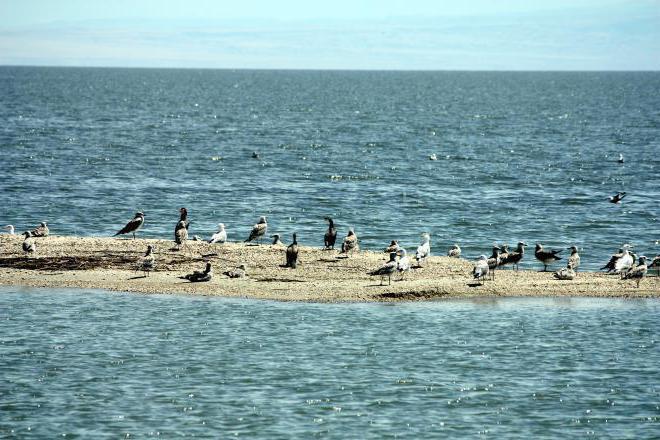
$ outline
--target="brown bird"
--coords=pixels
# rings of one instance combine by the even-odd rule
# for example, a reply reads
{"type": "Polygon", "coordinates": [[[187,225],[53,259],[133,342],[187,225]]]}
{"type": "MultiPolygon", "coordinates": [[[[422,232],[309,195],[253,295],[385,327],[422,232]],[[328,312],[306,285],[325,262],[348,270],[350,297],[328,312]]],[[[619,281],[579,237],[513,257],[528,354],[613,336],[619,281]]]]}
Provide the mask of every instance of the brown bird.
{"type": "Polygon", "coordinates": [[[353,229],[354,228],[350,228],[347,235],[343,241],[341,249],[341,253],[346,254],[350,252],[358,252],[359,250],[358,238],[353,229]]]}
{"type": "Polygon", "coordinates": [[[503,266],[510,264],[517,270],[519,269],[519,264],[522,259],[524,255],[524,250],[527,245],[523,242],[519,242],[515,251],[509,251],[505,261],[501,259],[500,265],[503,266]]]}
{"type": "Polygon", "coordinates": [[[298,248],[297,238],[296,233],[293,233],[293,242],[287,247],[286,252],[286,262],[285,267],[288,267],[294,269],[297,267],[299,249],[298,248]]]}
{"type": "Polygon", "coordinates": [[[399,250],[399,246],[397,240],[392,240],[390,244],[387,248],[384,249],[384,253],[388,253],[389,254],[393,252],[397,252],[399,250]]]}
{"type": "Polygon", "coordinates": [[[248,239],[244,242],[250,242],[254,240],[258,240],[260,245],[262,237],[266,234],[268,226],[265,216],[261,216],[258,222],[253,227],[250,233],[248,239]]]}
{"type": "Polygon", "coordinates": [[[646,262],[647,256],[640,256],[638,265],[630,269],[623,275],[621,279],[631,279],[636,281],[636,287],[639,288],[640,281],[646,276],[648,268],[646,262]]]}
{"type": "Polygon", "coordinates": [[[333,219],[329,217],[325,217],[325,219],[328,223],[328,229],[324,235],[324,243],[325,249],[334,249],[335,244],[337,236],[337,231],[333,219]]]}
{"type": "Polygon", "coordinates": [[[31,231],[29,233],[31,237],[45,237],[49,235],[49,229],[46,221],[42,221],[40,225],[31,231]]]}
{"type": "Polygon", "coordinates": [[[144,223],[145,215],[143,212],[137,212],[132,220],[131,220],[119,231],[114,236],[132,233],[135,241],[136,233],[144,223]]]}

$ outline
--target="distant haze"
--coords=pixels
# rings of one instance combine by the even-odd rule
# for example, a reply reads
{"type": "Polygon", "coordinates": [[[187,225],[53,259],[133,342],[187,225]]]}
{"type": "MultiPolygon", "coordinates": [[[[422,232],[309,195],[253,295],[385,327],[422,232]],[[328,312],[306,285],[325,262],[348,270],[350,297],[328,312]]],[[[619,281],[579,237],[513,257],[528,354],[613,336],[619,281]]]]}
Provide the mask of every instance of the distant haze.
{"type": "Polygon", "coordinates": [[[566,0],[532,2],[517,0],[491,1],[355,1],[312,2],[299,0],[226,2],[222,1],[67,1],[25,0],[19,2],[0,0],[0,65],[7,65],[292,69],[477,70],[660,70],[660,1],[566,0]]]}

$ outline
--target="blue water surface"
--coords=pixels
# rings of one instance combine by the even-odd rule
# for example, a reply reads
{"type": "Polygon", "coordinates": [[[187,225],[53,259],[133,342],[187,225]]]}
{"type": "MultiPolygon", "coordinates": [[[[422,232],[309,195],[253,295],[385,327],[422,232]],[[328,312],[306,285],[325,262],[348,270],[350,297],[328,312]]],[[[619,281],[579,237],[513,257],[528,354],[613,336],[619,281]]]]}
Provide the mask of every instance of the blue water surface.
{"type": "Polygon", "coordinates": [[[659,300],[542,298],[530,299],[504,298],[392,304],[311,304],[216,298],[40,289],[1,288],[0,297],[0,438],[112,438],[179,437],[276,439],[281,438],[591,438],[660,438],[660,351],[657,343],[659,300]]]}

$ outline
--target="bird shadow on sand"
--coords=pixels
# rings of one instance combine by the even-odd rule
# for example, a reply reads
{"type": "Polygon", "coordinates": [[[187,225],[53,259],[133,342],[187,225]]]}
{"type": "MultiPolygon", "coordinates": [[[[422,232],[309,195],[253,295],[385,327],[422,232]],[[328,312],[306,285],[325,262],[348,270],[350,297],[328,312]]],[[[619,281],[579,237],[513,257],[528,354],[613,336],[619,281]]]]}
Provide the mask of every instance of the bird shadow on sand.
{"type": "Polygon", "coordinates": [[[332,258],[334,259],[325,258],[321,258],[317,260],[320,262],[331,263],[337,263],[338,261],[339,260],[332,258]]]}
{"type": "Polygon", "coordinates": [[[145,275],[138,275],[136,276],[132,276],[134,277],[127,278],[127,280],[131,280],[140,279],[149,278],[145,275]]]}
{"type": "Polygon", "coordinates": [[[483,286],[482,285],[481,283],[467,283],[468,288],[469,287],[473,287],[472,288],[483,286]]]}

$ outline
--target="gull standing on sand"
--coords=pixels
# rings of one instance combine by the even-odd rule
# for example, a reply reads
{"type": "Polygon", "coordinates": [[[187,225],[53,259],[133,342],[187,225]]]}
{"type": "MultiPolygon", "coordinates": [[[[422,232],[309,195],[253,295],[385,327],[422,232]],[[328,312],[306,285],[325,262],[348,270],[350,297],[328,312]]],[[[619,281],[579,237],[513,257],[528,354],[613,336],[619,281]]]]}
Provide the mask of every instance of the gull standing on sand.
{"type": "Polygon", "coordinates": [[[31,231],[29,233],[31,237],[45,237],[49,235],[49,229],[46,221],[42,221],[40,225],[31,231]]]}
{"type": "Polygon", "coordinates": [[[337,231],[333,219],[329,217],[325,217],[325,219],[328,223],[328,228],[324,235],[324,245],[326,250],[330,249],[334,249],[335,244],[337,236],[337,231]]]}
{"type": "Polygon", "coordinates": [[[379,268],[368,273],[371,276],[380,276],[380,284],[382,287],[384,278],[388,276],[388,285],[391,285],[391,276],[397,268],[397,263],[396,259],[397,253],[393,251],[390,255],[390,260],[384,265],[379,268]]]}
{"type": "Polygon", "coordinates": [[[610,259],[606,265],[600,268],[600,270],[606,269],[608,273],[612,272],[613,273],[618,274],[629,269],[633,266],[634,262],[633,256],[630,254],[629,249],[633,247],[628,244],[624,244],[619,250],[619,253],[612,255],[610,259]]]}
{"type": "Polygon", "coordinates": [[[571,250],[571,254],[568,259],[568,266],[577,273],[577,269],[579,268],[581,259],[579,254],[578,252],[578,248],[574,245],[573,245],[567,249],[571,250]]]}
{"type": "Polygon", "coordinates": [[[636,281],[636,287],[639,288],[640,281],[646,276],[648,270],[646,262],[647,256],[640,256],[638,265],[628,270],[623,274],[621,279],[623,280],[627,279],[631,279],[636,281]]]}
{"type": "Polygon", "coordinates": [[[495,271],[498,266],[500,263],[500,249],[496,244],[493,248],[491,257],[487,259],[487,263],[489,268],[489,272],[493,281],[495,280],[495,271]]]}
{"type": "Polygon", "coordinates": [[[143,272],[145,277],[149,276],[149,274],[155,267],[155,257],[153,253],[153,246],[148,244],[147,250],[145,254],[142,258],[140,265],[140,268],[143,272]]]}
{"type": "Polygon", "coordinates": [[[140,211],[135,214],[133,219],[128,222],[121,230],[117,232],[114,236],[121,235],[129,233],[133,233],[133,239],[136,240],[136,233],[144,223],[145,215],[143,212],[140,211]]]}
{"type": "Polygon", "coordinates": [[[397,265],[397,270],[400,274],[400,280],[404,280],[405,273],[409,272],[411,267],[409,259],[407,255],[407,250],[400,247],[398,251],[399,259],[397,265]]]}
{"type": "Polygon", "coordinates": [[[544,272],[548,271],[547,270],[547,266],[561,259],[557,254],[561,252],[561,250],[556,250],[544,251],[542,244],[538,243],[537,242],[535,250],[535,258],[542,262],[544,266],[544,272]]]}
{"type": "Polygon", "coordinates": [[[340,253],[347,254],[350,252],[358,252],[359,250],[358,238],[355,233],[353,228],[349,228],[349,231],[342,244],[341,251],[340,253]]]}
{"type": "Polygon", "coordinates": [[[13,225],[7,225],[2,228],[5,229],[6,229],[8,235],[14,235],[15,233],[15,229],[13,225]]]}
{"type": "Polygon", "coordinates": [[[286,263],[285,267],[288,267],[293,269],[297,268],[299,248],[298,250],[297,236],[296,233],[293,233],[293,242],[287,247],[286,252],[286,263]]]}
{"type": "Polygon", "coordinates": [[[265,216],[261,216],[258,222],[253,227],[250,233],[248,239],[244,242],[250,242],[256,239],[261,244],[262,237],[266,234],[268,225],[265,216]]]}
{"type": "Polygon", "coordinates": [[[422,263],[426,261],[426,260],[430,255],[430,237],[429,233],[422,233],[422,243],[418,246],[415,257],[418,267],[422,267],[422,263]]]}
{"type": "Polygon", "coordinates": [[[275,234],[270,237],[273,238],[272,244],[270,245],[275,246],[284,246],[284,244],[281,240],[281,238],[280,234],[275,234]]]}
{"type": "Polygon", "coordinates": [[[460,258],[461,254],[461,249],[458,244],[455,244],[451,246],[447,254],[448,257],[455,258],[460,258]]]}
{"type": "Polygon", "coordinates": [[[473,278],[478,281],[481,281],[482,286],[485,280],[488,275],[489,271],[489,266],[487,258],[485,255],[481,255],[477,260],[474,266],[473,271],[473,278]]]}
{"type": "Polygon", "coordinates": [[[619,204],[624,197],[626,196],[626,192],[619,192],[613,196],[610,196],[609,198],[609,202],[615,204],[619,204]]]}
{"type": "Polygon", "coordinates": [[[509,253],[508,246],[507,244],[502,244],[500,247],[500,264],[498,265],[502,266],[505,264],[504,263],[508,257],[509,253]]]}
{"type": "Polygon", "coordinates": [[[223,244],[226,242],[227,238],[227,232],[226,232],[224,223],[219,223],[217,226],[217,231],[213,234],[211,238],[208,242],[209,244],[220,243],[218,244],[223,244]]]}
{"type": "Polygon", "coordinates": [[[184,220],[180,220],[177,224],[175,228],[174,237],[175,244],[177,245],[177,249],[180,249],[183,245],[183,247],[187,246],[186,242],[188,239],[188,231],[186,226],[186,222],[184,220]]]}
{"type": "Polygon", "coordinates": [[[223,272],[223,274],[230,278],[244,278],[248,276],[247,273],[247,269],[245,264],[240,264],[239,266],[232,270],[223,272]]]}
{"type": "Polygon", "coordinates": [[[507,252],[506,259],[502,259],[500,256],[500,266],[504,266],[510,264],[514,267],[516,271],[519,269],[519,264],[522,259],[524,255],[524,250],[527,245],[523,241],[519,242],[515,251],[507,252]]]}
{"type": "Polygon", "coordinates": [[[36,252],[36,245],[34,241],[30,239],[30,232],[24,232],[23,234],[25,238],[22,244],[22,249],[27,255],[32,254],[36,252]]]}
{"type": "Polygon", "coordinates": [[[186,279],[192,282],[206,282],[211,281],[213,275],[212,270],[211,263],[207,261],[206,266],[204,271],[195,271],[192,273],[184,276],[178,278],[182,279],[186,279]]]}

